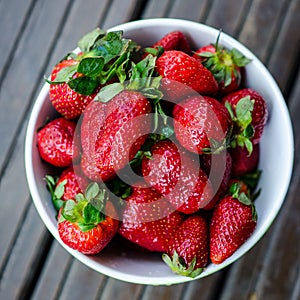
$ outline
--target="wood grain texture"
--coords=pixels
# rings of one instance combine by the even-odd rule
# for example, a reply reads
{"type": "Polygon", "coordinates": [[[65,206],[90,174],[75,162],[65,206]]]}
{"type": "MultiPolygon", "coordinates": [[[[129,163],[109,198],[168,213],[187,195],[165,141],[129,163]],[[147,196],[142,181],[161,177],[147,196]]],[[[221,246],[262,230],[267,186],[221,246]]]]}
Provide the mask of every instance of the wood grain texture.
{"type": "Polygon", "coordinates": [[[275,38],[278,31],[281,25],[281,18],[285,15],[287,6],[290,0],[253,0],[249,8],[245,22],[239,35],[239,40],[247,46],[251,50],[264,62],[267,57],[269,47],[272,47],[275,38]]]}
{"type": "Polygon", "coordinates": [[[61,0],[45,1],[40,0],[8,1],[0,0],[0,24],[5,30],[0,37],[0,104],[0,136],[4,142],[0,144],[0,191],[2,202],[0,212],[0,299],[83,299],[184,300],[198,299],[207,300],[243,300],[282,299],[295,300],[300,299],[300,254],[299,193],[300,163],[299,159],[300,139],[300,103],[299,40],[300,0],[243,0],[239,1],[173,0],[98,0],[80,1],[61,0]],[[265,62],[286,95],[293,122],[295,134],[295,164],[291,185],[282,210],[268,232],[258,244],[241,259],[220,272],[200,280],[168,287],[164,286],[136,285],[109,278],[88,268],[77,261],[51,237],[37,214],[30,198],[24,171],[23,145],[29,112],[35,98],[43,82],[43,74],[49,74],[53,66],[65,53],[74,48],[79,37],[98,25],[105,28],[130,20],[150,17],[175,17],[199,21],[224,30],[244,43],[265,62]]]}
{"type": "Polygon", "coordinates": [[[287,11],[281,27],[276,38],[274,45],[269,50],[269,56],[267,60],[267,64],[270,71],[275,78],[278,84],[285,95],[289,92],[292,87],[293,82],[295,78],[296,72],[299,65],[300,55],[299,57],[300,45],[300,33],[299,29],[300,11],[300,0],[292,0],[287,7],[287,11]]]}
{"type": "Polygon", "coordinates": [[[183,1],[179,0],[175,0],[172,4],[169,9],[168,17],[184,19],[195,21],[203,20],[205,17],[207,10],[209,10],[210,3],[212,3],[212,1],[202,0],[197,1],[191,0],[187,0],[183,1]]]}
{"type": "Polygon", "coordinates": [[[218,29],[222,29],[222,31],[231,35],[235,37],[243,24],[244,19],[248,7],[251,3],[251,1],[247,0],[236,1],[234,0],[225,1],[219,0],[214,1],[210,11],[207,17],[206,24],[214,27],[218,29]]]}
{"type": "Polygon", "coordinates": [[[39,300],[46,296],[50,299],[54,299],[58,298],[63,288],[64,283],[68,274],[73,261],[73,259],[65,249],[57,242],[53,241],[50,249],[39,277],[37,280],[31,299],[35,300],[39,300]]]}

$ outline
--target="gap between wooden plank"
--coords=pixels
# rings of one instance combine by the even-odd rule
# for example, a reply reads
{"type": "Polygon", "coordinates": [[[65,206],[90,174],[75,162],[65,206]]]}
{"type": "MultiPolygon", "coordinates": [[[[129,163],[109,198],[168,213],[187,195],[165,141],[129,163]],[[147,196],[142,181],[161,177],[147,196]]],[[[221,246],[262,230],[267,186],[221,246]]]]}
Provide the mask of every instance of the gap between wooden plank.
{"type": "MultiPolygon", "coordinates": [[[[7,43],[3,43],[6,47],[10,44],[12,45],[6,49],[5,48],[3,52],[1,52],[1,59],[3,59],[3,65],[0,69],[0,90],[1,88],[2,82],[10,65],[14,55],[15,51],[12,51],[12,49],[16,49],[18,47],[19,43],[27,25],[31,12],[34,8],[35,2],[35,0],[32,0],[29,4],[24,15],[21,22],[20,23],[19,29],[15,36],[11,35],[10,38],[14,40],[7,43]]],[[[3,7],[4,5],[2,1],[0,8],[0,10],[7,10],[7,7],[3,7]]],[[[7,32],[8,31],[7,26],[8,25],[4,23],[3,25],[5,24],[5,32],[7,32]]],[[[9,3],[8,5],[12,4],[13,1],[7,1],[6,4],[9,3]]],[[[14,28],[18,23],[19,22],[14,22],[14,28]]],[[[15,18],[10,18],[10,20],[15,20],[15,18]]],[[[9,16],[8,13],[5,17],[9,16]]],[[[22,1],[23,5],[24,1],[22,1]]]]}
{"type": "MultiPolygon", "coordinates": [[[[40,89],[40,82],[41,81],[37,80],[33,87],[31,93],[29,94],[28,101],[23,112],[20,117],[19,121],[15,118],[14,120],[17,125],[12,135],[13,137],[10,142],[7,146],[7,150],[5,152],[3,156],[3,160],[1,161],[0,170],[0,180],[4,175],[12,154],[15,148],[17,142],[18,136],[25,124],[27,124],[26,120],[28,116],[31,109],[33,103],[31,101],[36,98],[37,94],[40,89]]],[[[42,64],[41,70],[37,76],[37,78],[43,78],[46,66],[53,50],[53,47],[58,36],[61,28],[63,28],[63,25],[66,19],[67,14],[71,5],[72,5],[72,1],[70,0],[66,8],[65,13],[62,17],[60,22],[58,25],[59,29],[54,36],[53,41],[51,46],[50,44],[49,51],[45,54],[46,59],[42,64]]],[[[28,30],[27,27],[23,31],[28,30]]]]}

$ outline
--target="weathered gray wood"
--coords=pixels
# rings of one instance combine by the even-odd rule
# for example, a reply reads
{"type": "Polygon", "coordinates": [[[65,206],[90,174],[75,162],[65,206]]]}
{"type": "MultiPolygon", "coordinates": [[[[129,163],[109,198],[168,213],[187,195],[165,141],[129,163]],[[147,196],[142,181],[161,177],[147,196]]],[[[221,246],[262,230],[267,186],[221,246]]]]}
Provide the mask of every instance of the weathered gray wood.
{"type": "Polygon", "coordinates": [[[144,287],[145,286],[123,282],[115,279],[109,278],[106,284],[103,288],[99,290],[99,298],[102,300],[109,300],[113,299],[124,300],[130,299],[131,300],[140,299],[139,297],[143,291],[144,287]]]}
{"type": "MultiPolygon", "coordinates": [[[[27,21],[27,17],[28,13],[31,8],[31,3],[34,1],[28,0],[21,1],[15,0],[10,1],[4,1],[0,2],[0,12],[11,12],[9,13],[1,13],[0,24],[1,31],[0,40],[0,82],[4,71],[5,73],[4,67],[7,63],[10,56],[13,52],[13,50],[18,42],[18,38],[22,33],[23,27],[27,21]]],[[[0,84],[1,87],[1,81],[0,84]]]]}
{"type": "MultiPolygon", "coordinates": [[[[0,229],[0,235],[1,239],[0,248],[0,273],[2,273],[5,264],[10,252],[9,252],[15,241],[15,237],[18,235],[18,231],[24,221],[22,218],[26,215],[27,207],[30,203],[28,190],[24,167],[23,156],[24,151],[23,144],[24,138],[18,140],[17,144],[15,146],[15,151],[13,152],[4,177],[1,180],[0,187],[1,199],[4,199],[1,204],[0,215],[1,224],[0,229]]],[[[25,128],[23,128],[22,137],[24,137],[25,128]]]]}
{"type": "MultiPolygon", "coordinates": [[[[40,259],[43,254],[43,248],[49,235],[42,223],[37,217],[37,213],[34,206],[30,205],[28,213],[23,221],[24,225],[20,229],[20,236],[10,254],[8,262],[1,281],[0,292],[0,299],[21,299],[25,296],[30,283],[26,279],[32,278],[37,267],[40,259]]],[[[12,214],[10,214],[11,218],[12,214]]]]}
{"type": "MultiPolygon", "coordinates": [[[[56,33],[55,26],[58,26],[62,20],[67,1],[52,0],[54,1],[38,1],[31,13],[26,27],[18,45],[11,60],[12,61],[3,80],[0,92],[1,105],[0,116],[0,137],[7,141],[4,143],[0,143],[0,170],[2,170],[4,164],[5,164],[10,151],[11,142],[14,136],[18,134],[19,126],[28,105],[30,103],[32,94],[36,88],[36,83],[39,82],[42,76],[41,69],[47,59],[47,52],[51,46],[56,33]],[[61,7],[58,12],[57,7],[61,7]]],[[[10,11],[5,13],[14,15],[14,11],[10,11]]]]}
{"type": "Polygon", "coordinates": [[[169,3],[171,3],[171,1],[169,0],[158,0],[160,1],[155,0],[153,1],[148,1],[146,6],[142,14],[142,18],[156,18],[163,17],[166,15],[169,3]]]}
{"type": "Polygon", "coordinates": [[[1,165],[6,164],[5,172],[1,180],[0,189],[2,196],[7,201],[3,201],[0,212],[0,219],[3,223],[0,227],[0,235],[4,242],[0,242],[0,271],[2,272],[11,248],[14,244],[20,225],[24,222],[23,217],[27,210],[29,195],[25,174],[24,165],[24,149],[23,145],[24,141],[26,127],[23,125],[16,134],[19,135],[14,142],[14,130],[17,130],[19,122],[26,110],[33,89],[40,75],[40,69],[45,59],[45,53],[41,44],[51,46],[49,41],[54,35],[44,33],[53,25],[46,26],[46,21],[43,22],[43,17],[51,12],[56,15],[51,18],[59,24],[59,15],[54,9],[59,1],[51,1],[52,7],[49,2],[44,6],[36,5],[31,17],[25,30],[12,62],[4,80],[0,93],[1,99],[5,100],[2,104],[2,108],[0,114],[0,122],[1,126],[0,133],[1,139],[7,141],[1,143],[0,149],[1,165]],[[46,29],[38,31],[36,26],[40,26],[45,23],[46,29]],[[27,52],[26,59],[21,54],[27,52]],[[12,149],[9,148],[12,141],[14,143],[12,149]],[[37,46],[40,52],[36,48],[32,47],[33,44],[37,46]],[[35,71],[38,74],[31,74],[35,71]]]}
{"type": "Polygon", "coordinates": [[[176,284],[178,285],[167,286],[161,287],[163,286],[147,286],[145,290],[141,299],[142,300],[162,299],[169,300],[182,300],[181,295],[184,289],[185,285],[186,284],[176,284]]]}
{"type": "Polygon", "coordinates": [[[67,275],[71,266],[73,259],[69,254],[58,242],[54,241],[50,249],[46,260],[42,270],[41,274],[38,279],[33,294],[31,298],[33,300],[39,300],[45,297],[48,299],[54,299],[59,296],[64,284],[67,275]]]}
{"type": "Polygon", "coordinates": [[[113,0],[106,15],[103,23],[102,24],[103,29],[107,29],[113,26],[118,25],[122,23],[130,21],[134,16],[136,9],[138,9],[141,4],[142,3],[138,0],[113,0]]]}
{"type": "Polygon", "coordinates": [[[168,17],[186,19],[196,21],[203,20],[210,5],[213,1],[203,0],[196,1],[192,0],[184,0],[186,1],[179,0],[175,0],[170,7],[168,15],[168,17]]]}
{"type": "Polygon", "coordinates": [[[248,0],[234,1],[236,0],[225,1],[219,0],[215,0],[212,6],[207,18],[206,23],[218,29],[222,29],[222,31],[236,37],[236,34],[242,24],[244,15],[247,13],[247,6],[252,2],[248,0]]]}
{"type": "Polygon", "coordinates": [[[268,50],[272,45],[276,36],[278,28],[280,28],[281,24],[281,20],[282,16],[286,13],[286,8],[289,1],[275,0],[253,0],[248,12],[246,20],[242,28],[239,39],[243,43],[259,57],[263,62],[267,58],[268,50]]]}
{"type": "Polygon", "coordinates": [[[88,2],[78,1],[73,1],[67,20],[60,33],[55,43],[55,47],[50,55],[49,63],[48,63],[46,72],[48,76],[49,75],[54,65],[63,57],[69,52],[76,48],[78,40],[85,34],[92,30],[100,25],[104,17],[107,12],[107,8],[110,0],[89,0],[88,2]]]}
{"type": "Polygon", "coordinates": [[[300,33],[299,29],[300,9],[300,0],[292,0],[287,8],[287,13],[277,38],[273,47],[270,47],[269,54],[269,61],[267,61],[268,67],[270,71],[274,76],[283,92],[286,93],[290,87],[290,83],[294,78],[296,69],[299,65],[299,61],[300,33]]]}
{"type": "Polygon", "coordinates": [[[220,289],[220,285],[219,287],[218,284],[222,280],[224,271],[221,271],[217,273],[201,279],[193,281],[185,285],[184,290],[181,296],[181,300],[194,300],[192,299],[198,300],[196,299],[206,300],[215,299],[213,295],[216,295],[220,289]]]}
{"type": "Polygon", "coordinates": [[[97,299],[98,291],[101,287],[106,279],[106,277],[89,268],[78,261],[74,260],[66,278],[65,279],[62,290],[59,296],[59,299],[69,300],[93,299],[97,299]]]}

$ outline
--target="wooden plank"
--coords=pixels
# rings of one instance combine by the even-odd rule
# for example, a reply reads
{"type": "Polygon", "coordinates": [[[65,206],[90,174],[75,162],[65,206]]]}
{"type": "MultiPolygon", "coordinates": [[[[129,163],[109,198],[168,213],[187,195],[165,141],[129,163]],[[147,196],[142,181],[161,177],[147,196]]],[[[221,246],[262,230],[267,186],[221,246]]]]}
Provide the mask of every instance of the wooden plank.
{"type": "Polygon", "coordinates": [[[113,26],[118,25],[122,23],[130,21],[130,20],[135,18],[135,14],[141,4],[141,1],[137,0],[113,0],[106,15],[101,27],[104,29],[107,29],[113,26]]]}
{"type": "Polygon", "coordinates": [[[0,86],[1,84],[1,79],[6,70],[5,71],[4,66],[9,62],[9,58],[14,49],[19,41],[19,37],[22,33],[23,28],[27,21],[28,12],[32,9],[32,0],[25,0],[20,2],[19,0],[13,0],[9,1],[4,1],[0,2],[0,11],[8,13],[1,13],[0,24],[0,28],[4,29],[6,30],[1,30],[0,41],[0,54],[1,52],[0,61],[0,86]]]}
{"type": "Polygon", "coordinates": [[[280,26],[281,19],[284,15],[286,11],[288,0],[253,0],[252,4],[249,9],[245,23],[240,34],[239,40],[247,46],[251,50],[263,61],[266,59],[268,52],[269,47],[272,47],[273,42],[276,37],[277,26],[280,26]]]}
{"type": "MultiPolygon", "coordinates": [[[[24,224],[21,228],[20,232],[20,236],[10,254],[8,262],[5,271],[1,280],[0,299],[26,299],[26,294],[30,286],[27,278],[33,279],[35,271],[39,264],[39,260],[42,258],[46,242],[49,238],[49,234],[38,217],[34,206],[31,205],[25,220],[23,220],[24,224]]],[[[11,212],[9,217],[13,217],[11,212]]]]}
{"type": "MultiPolygon", "coordinates": [[[[19,126],[23,126],[23,121],[24,113],[31,100],[32,94],[36,88],[36,84],[42,77],[41,69],[47,59],[47,51],[51,47],[52,43],[55,38],[56,32],[54,24],[58,27],[64,15],[64,10],[69,2],[65,1],[54,0],[52,1],[38,1],[29,17],[27,25],[12,58],[12,62],[2,83],[2,87],[0,91],[0,99],[4,99],[0,113],[0,134],[1,138],[5,139],[6,143],[0,143],[0,171],[6,163],[9,156],[10,148],[12,139],[18,134],[19,126]],[[57,7],[62,8],[57,12],[57,7]]],[[[7,13],[13,15],[13,11],[7,13]]]]}
{"type": "Polygon", "coordinates": [[[97,299],[98,291],[102,286],[106,279],[106,277],[100,274],[84,265],[80,261],[74,260],[68,274],[65,279],[63,284],[63,288],[59,296],[60,299],[68,300],[68,299],[72,300],[91,299],[97,299]]]}
{"type": "Polygon", "coordinates": [[[73,260],[73,259],[65,249],[57,242],[54,240],[47,256],[47,260],[46,260],[41,273],[39,277],[31,299],[34,300],[38,300],[46,298],[49,299],[53,299],[57,298],[60,293],[66,278],[66,274],[68,273],[73,260]]]}
{"type": "Polygon", "coordinates": [[[300,33],[299,29],[300,11],[300,0],[292,0],[290,4],[287,9],[287,14],[285,18],[280,31],[273,47],[270,48],[270,58],[267,63],[270,71],[273,75],[281,88],[286,95],[290,87],[290,84],[294,78],[295,74],[295,70],[299,64],[299,57],[298,53],[300,45],[300,33]]]}
{"type": "Polygon", "coordinates": [[[194,1],[196,0],[184,0],[186,1],[179,0],[175,0],[170,7],[169,12],[167,15],[168,17],[175,18],[186,19],[196,21],[203,20],[205,17],[206,13],[209,8],[209,6],[212,1],[204,0],[194,1]]]}
{"type": "Polygon", "coordinates": [[[141,299],[142,300],[150,300],[154,299],[161,300],[182,300],[181,296],[184,289],[185,284],[176,284],[178,285],[166,286],[147,286],[145,290],[141,299]]]}
{"type": "Polygon", "coordinates": [[[108,3],[109,5],[110,0],[102,0],[101,3],[97,0],[89,0],[88,2],[78,1],[74,1],[70,11],[68,15],[68,20],[64,26],[63,25],[62,31],[58,37],[55,43],[55,47],[50,55],[50,59],[46,71],[47,75],[50,73],[54,65],[63,57],[69,52],[76,48],[78,40],[84,35],[95,28],[99,26],[103,19],[107,11],[108,3]],[[88,16],[88,18],[82,18],[82,16],[88,16]]]}
{"type": "Polygon", "coordinates": [[[203,300],[218,299],[216,298],[215,297],[216,293],[218,292],[220,288],[219,283],[223,281],[224,281],[224,270],[216,273],[207,277],[197,280],[191,282],[186,284],[183,292],[180,299],[184,300],[199,299],[203,300]],[[200,297],[201,294],[201,299],[200,297]]]}
{"type": "Polygon", "coordinates": [[[109,300],[113,299],[124,300],[130,299],[131,300],[139,299],[140,294],[143,292],[144,286],[120,281],[115,279],[109,278],[105,285],[103,289],[99,290],[99,299],[101,296],[101,300],[109,300]]]}
{"type": "Polygon", "coordinates": [[[21,219],[26,215],[26,212],[29,201],[29,193],[25,176],[23,155],[24,151],[23,145],[25,128],[23,128],[22,137],[15,146],[15,151],[13,152],[4,177],[1,179],[0,190],[2,199],[8,199],[1,204],[0,215],[1,224],[0,229],[0,236],[2,241],[0,244],[0,272],[2,274],[3,268],[10,253],[9,252],[15,241],[14,240],[18,233],[19,228],[25,220],[21,219]]]}
{"type": "Polygon", "coordinates": [[[240,26],[243,21],[243,18],[251,1],[247,0],[235,1],[237,0],[230,0],[226,1],[220,0],[215,0],[207,17],[206,24],[210,25],[218,29],[222,29],[222,31],[236,37],[237,30],[238,31],[240,26]]]}
{"type": "Polygon", "coordinates": [[[167,11],[169,4],[171,3],[170,0],[160,0],[158,1],[148,1],[146,6],[143,12],[141,17],[144,19],[147,18],[157,18],[164,17],[167,11]]]}

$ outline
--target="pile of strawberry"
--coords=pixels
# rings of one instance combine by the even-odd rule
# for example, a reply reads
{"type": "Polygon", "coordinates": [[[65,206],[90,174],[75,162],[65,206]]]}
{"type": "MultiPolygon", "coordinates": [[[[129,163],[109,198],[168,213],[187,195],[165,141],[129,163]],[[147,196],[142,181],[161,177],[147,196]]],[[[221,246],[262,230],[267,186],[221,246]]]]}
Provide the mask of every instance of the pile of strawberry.
{"type": "Polygon", "coordinates": [[[258,169],[260,140],[268,117],[266,102],[258,92],[243,85],[244,68],[250,61],[235,49],[227,49],[217,42],[192,51],[191,46],[183,33],[179,31],[171,32],[149,48],[143,48],[132,40],[124,38],[122,32],[107,32],[97,29],[84,36],[78,43],[80,52],[69,54],[58,63],[47,80],[50,84],[50,99],[58,115],[39,130],[37,136],[39,153],[44,162],[57,168],[56,178],[47,174],[46,178],[53,204],[57,210],[58,230],[61,240],[70,247],[86,254],[98,254],[115,236],[120,241],[130,241],[143,251],[163,253],[163,260],[178,274],[195,277],[210,263],[219,264],[232,255],[250,236],[256,227],[257,219],[254,200],[257,195],[256,188],[260,173],[258,169]],[[131,172],[137,176],[131,176],[126,183],[124,177],[131,172]]]}

